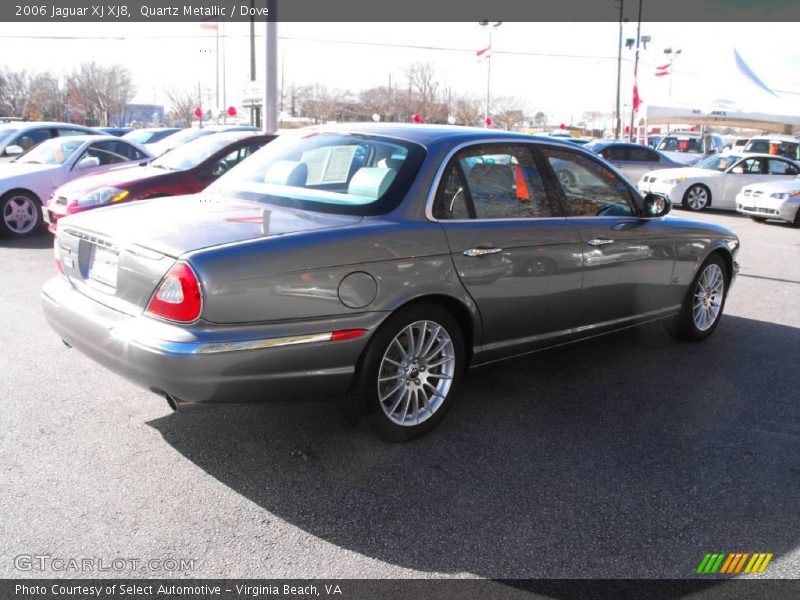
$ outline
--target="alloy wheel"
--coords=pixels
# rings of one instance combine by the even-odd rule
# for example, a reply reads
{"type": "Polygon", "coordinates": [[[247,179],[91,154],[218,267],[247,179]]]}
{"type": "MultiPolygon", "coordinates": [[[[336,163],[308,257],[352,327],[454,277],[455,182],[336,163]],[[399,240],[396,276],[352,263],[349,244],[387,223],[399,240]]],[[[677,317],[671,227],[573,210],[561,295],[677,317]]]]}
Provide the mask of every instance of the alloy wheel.
{"type": "Polygon", "coordinates": [[[707,331],[716,321],[720,314],[724,295],[724,277],[721,269],[717,264],[711,263],[704,270],[698,280],[694,292],[694,297],[692,306],[694,323],[699,331],[707,331]]]}
{"type": "Polygon", "coordinates": [[[413,426],[422,423],[434,415],[444,402],[452,385],[456,366],[455,352],[452,339],[444,327],[434,321],[422,320],[409,324],[394,337],[384,354],[378,372],[378,398],[383,412],[392,423],[402,426],[413,426]]]}
{"type": "Polygon", "coordinates": [[[8,230],[17,235],[23,235],[28,233],[36,227],[38,219],[37,208],[32,198],[22,195],[16,195],[9,198],[4,205],[3,214],[3,221],[8,230]]]}

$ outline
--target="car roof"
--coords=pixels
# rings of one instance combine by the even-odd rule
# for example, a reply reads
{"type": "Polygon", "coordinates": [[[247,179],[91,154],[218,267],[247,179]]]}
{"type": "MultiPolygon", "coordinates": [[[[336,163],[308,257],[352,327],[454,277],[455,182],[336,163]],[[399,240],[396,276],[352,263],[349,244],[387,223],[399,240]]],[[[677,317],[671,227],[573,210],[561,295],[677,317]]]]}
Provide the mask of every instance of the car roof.
{"type": "Polygon", "coordinates": [[[580,149],[580,146],[558,138],[557,136],[537,135],[493,129],[450,125],[436,125],[393,123],[340,123],[315,126],[294,130],[299,132],[306,131],[310,133],[314,131],[393,137],[425,146],[447,139],[455,141],[472,141],[504,139],[526,141],[538,141],[573,149],[580,149]]]}
{"type": "Polygon", "coordinates": [[[6,122],[0,121],[0,127],[13,126],[19,129],[34,127],[69,127],[79,129],[92,130],[92,128],[80,124],[59,122],[41,121],[8,121],[6,122]]]}

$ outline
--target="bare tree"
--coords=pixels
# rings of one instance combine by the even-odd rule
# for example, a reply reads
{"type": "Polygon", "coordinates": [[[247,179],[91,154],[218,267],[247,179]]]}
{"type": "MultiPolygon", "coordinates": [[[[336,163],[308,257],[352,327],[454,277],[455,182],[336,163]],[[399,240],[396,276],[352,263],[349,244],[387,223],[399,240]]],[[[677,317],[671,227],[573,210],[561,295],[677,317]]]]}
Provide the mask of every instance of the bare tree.
{"type": "Polygon", "coordinates": [[[385,86],[380,86],[365,90],[359,94],[359,103],[362,112],[368,115],[377,114],[380,116],[382,121],[397,121],[397,113],[394,92],[389,88],[385,86]]]}
{"type": "Polygon", "coordinates": [[[163,90],[170,104],[170,111],[173,116],[173,121],[187,127],[191,125],[194,115],[195,108],[201,104],[198,98],[190,89],[177,86],[163,90]]]}
{"type": "Polygon", "coordinates": [[[67,98],[66,91],[59,78],[47,72],[34,75],[30,82],[30,100],[26,118],[57,121],[66,121],[66,102],[67,98]]]}
{"type": "Polygon", "coordinates": [[[484,114],[484,108],[482,100],[472,96],[462,96],[455,99],[453,103],[453,109],[452,113],[455,119],[456,124],[470,126],[477,126],[483,124],[484,114]]]}
{"type": "Polygon", "coordinates": [[[547,124],[547,115],[540,111],[535,114],[534,118],[534,122],[538,128],[546,128],[547,124]]]}
{"type": "Polygon", "coordinates": [[[25,71],[15,71],[5,68],[0,71],[0,115],[4,116],[19,117],[26,118],[30,96],[30,75],[25,71]]]}
{"type": "Polygon", "coordinates": [[[317,83],[309,88],[307,97],[303,103],[302,111],[303,115],[313,119],[315,123],[324,123],[334,119],[342,110],[348,99],[348,93],[335,90],[330,90],[325,86],[317,83]]]}
{"type": "Polygon", "coordinates": [[[493,119],[497,126],[507,130],[511,130],[515,127],[522,125],[524,121],[524,111],[522,105],[516,98],[510,97],[501,97],[494,100],[494,110],[493,119]]]}
{"type": "Polygon", "coordinates": [[[419,113],[426,122],[437,123],[445,122],[448,115],[447,103],[440,100],[438,92],[440,85],[436,71],[431,63],[412,63],[405,72],[407,78],[408,90],[406,101],[406,113],[419,113]]]}
{"type": "Polygon", "coordinates": [[[109,124],[114,116],[120,118],[124,113],[125,107],[134,95],[135,91],[130,72],[126,67],[119,65],[113,65],[106,67],[93,62],[81,63],[70,79],[70,88],[76,90],[82,104],[81,108],[88,121],[94,122],[104,126],[109,124]]]}

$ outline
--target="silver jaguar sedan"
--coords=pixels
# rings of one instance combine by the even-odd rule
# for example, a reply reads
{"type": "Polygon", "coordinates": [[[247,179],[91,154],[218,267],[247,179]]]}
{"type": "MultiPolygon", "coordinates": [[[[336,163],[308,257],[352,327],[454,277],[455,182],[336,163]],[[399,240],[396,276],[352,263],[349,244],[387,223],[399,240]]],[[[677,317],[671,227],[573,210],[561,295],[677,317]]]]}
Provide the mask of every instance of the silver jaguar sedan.
{"type": "Polygon", "coordinates": [[[657,194],[643,197],[611,166],[593,153],[554,138],[466,128],[413,125],[349,125],[301,130],[284,136],[253,155],[198,195],[113,206],[60,219],[55,244],[57,276],[44,286],[41,297],[48,322],[63,340],[114,371],[166,397],[173,408],[189,403],[232,403],[337,393],[351,419],[367,418],[379,435],[392,440],[407,440],[433,429],[452,405],[465,369],[661,319],[680,337],[700,341],[716,330],[737,268],[738,238],[723,227],[668,216],[670,202],[657,194]]]}

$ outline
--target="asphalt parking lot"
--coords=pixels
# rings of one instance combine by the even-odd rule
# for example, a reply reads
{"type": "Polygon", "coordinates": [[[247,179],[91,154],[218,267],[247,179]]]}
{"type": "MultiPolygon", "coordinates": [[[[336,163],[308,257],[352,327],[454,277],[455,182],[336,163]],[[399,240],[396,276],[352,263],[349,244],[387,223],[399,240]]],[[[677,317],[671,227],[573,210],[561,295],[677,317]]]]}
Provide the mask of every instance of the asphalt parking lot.
{"type": "Polygon", "coordinates": [[[717,212],[697,217],[729,226],[742,238],[741,271],[716,334],[704,344],[676,343],[656,325],[472,372],[453,411],[433,434],[409,444],[391,445],[346,424],[332,404],[320,402],[202,409],[173,414],[163,399],[136,387],[65,347],[45,323],[38,301],[38,289],[54,272],[51,242],[45,235],[25,241],[0,240],[0,549],[0,577],[66,576],[327,577],[690,577],[706,551],[772,552],[776,555],[763,577],[798,577],[800,566],[800,230],[717,212]],[[41,553],[55,557],[195,559],[194,570],[93,573],[19,571],[13,557],[41,553]]]}

